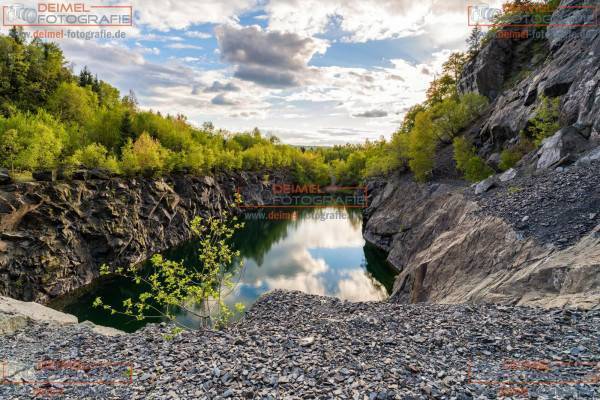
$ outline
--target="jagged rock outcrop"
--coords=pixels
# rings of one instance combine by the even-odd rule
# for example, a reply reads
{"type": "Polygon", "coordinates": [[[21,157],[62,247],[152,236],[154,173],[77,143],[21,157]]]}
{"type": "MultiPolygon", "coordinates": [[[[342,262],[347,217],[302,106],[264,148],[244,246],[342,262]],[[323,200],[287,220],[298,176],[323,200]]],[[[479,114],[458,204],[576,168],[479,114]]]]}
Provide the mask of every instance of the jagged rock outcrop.
{"type": "MultiPolygon", "coordinates": [[[[502,148],[504,142],[514,137],[527,126],[529,121],[535,114],[541,95],[551,98],[560,97],[561,126],[573,125],[587,138],[600,133],[600,31],[597,27],[598,13],[595,1],[579,0],[563,0],[556,12],[552,15],[551,24],[545,32],[530,29],[528,39],[506,39],[498,36],[493,38],[466,67],[459,83],[459,92],[476,92],[488,97],[493,101],[490,113],[480,132],[481,140],[484,144],[480,150],[485,158],[502,148]]],[[[517,28],[508,27],[503,30],[513,30],[517,28]]]]}
{"type": "Polygon", "coordinates": [[[571,306],[591,308],[600,306],[600,163],[594,163],[584,167],[574,167],[566,171],[546,171],[543,176],[518,178],[505,183],[497,181],[498,187],[485,194],[475,195],[473,188],[466,188],[456,183],[417,184],[408,176],[398,176],[371,186],[372,206],[366,211],[365,238],[390,253],[388,260],[399,272],[392,299],[402,302],[431,302],[442,303],[489,302],[550,307],[571,306]]]}
{"type": "Polygon", "coordinates": [[[189,222],[197,215],[215,214],[231,204],[235,192],[240,188],[246,204],[260,204],[264,197],[262,175],[242,173],[238,175],[220,175],[216,177],[196,177],[180,175],[157,179],[142,178],[128,179],[110,179],[62,182],[33,182],[0,186],[0,294],[24,300],[44,302],[89,283],[98,276],[99,266],[105,263],[112,266],[121,266],[141,262],[153,254],[178,245],[190,238],[189,222]]]}
{"type": "MultiPolygon", "coordinates": [[[[596,3],[580,0],[563,0],[546,32],[531,29],[527,39],[505,39],[500,35],[493,38],[465,68],[459,83],[459,92],[478,92],[492,100],[488,113],[465,133],[478,147],[480,156],[496,161],[506,142],[514,143],[535,114],[542,95],[552,98],[560,97],[560,122],[563,128],[545,140],[540,148],[529,153],[512,169],[467,188],[459,181],[446,180],[442,183],[416,184],[408,174],[370,184],[371,206],[365,213],[364,237],[389,253],[388,261],[400,271],[392,299],[403,302],[437,302],[441,303],[490,302],[551,307],[555,306],[600,307],[600,88],[600,30],[582,26],[597,24],[598,9],[590,6],[596,3]]],[[[504,31],[529,29],[522,26],[507,26],[504,31]]],[[[514,23],[528,24],[527,18],[522,18],[514,23]]]]}

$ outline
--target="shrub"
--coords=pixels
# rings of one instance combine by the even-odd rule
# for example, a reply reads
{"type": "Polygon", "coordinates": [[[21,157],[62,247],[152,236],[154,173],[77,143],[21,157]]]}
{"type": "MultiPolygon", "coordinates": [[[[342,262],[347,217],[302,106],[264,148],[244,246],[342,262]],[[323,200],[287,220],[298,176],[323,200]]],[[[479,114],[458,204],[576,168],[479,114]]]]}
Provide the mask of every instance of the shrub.
{"type": "Polygon", "coordinates": [[[551,99],[545,96],[541,96],[541,102],[538,107],[536,115],[530,122],[531,124],[528,129],[530,136],[534,138],[536,146],[540,146],[544,139],[551,136],[560,129],[559,117],[560,113],[560,98],[551,99]]]}
{"type": "Polygon", "coordinates": [[[163,171],[168,154],[167,150],[162,147],[159,142],[152,138],[145,131],[133,144],[131,140],[125,145],[122,151],[122,170],[128,174],[133,175],[141,173],[147,175],[154,175],[163,171]]]}
{"type": "MultiPolygon", "coordinates": [[[[231,239],[235,232],[244,226],[224,210],[219,216],[206,219],[195,217],[190,226],[194,237],[198,242],[199,262],[194,265],[186,266],[180,261],[167,260],[157,254],[151,258],[151,270],[148,274],[134,265],[128,268],[115,268],[112,272],[130,279],[145,290],[136,297],[125,300],[122,307],[118,309],[103,302],[103,298],[95,298],[94,307],[102,308],[114,315],[119,314],[142,320],[152,318],[167,319],[177,325],[176,333],[191,327],[176,319],[175,313],[179,308],[199,318],[204,327],[223,327],[233,315],[233,312],[225,302],[226,292],[234,290],[233,273],[235,268],[241,269],[240,252],[232,248],[231,239]]],[[[111,273],[109,266],[101,266],[101,275],[107,275],[111,273]]],[[[235,310],[239,312],[243,311],[244,305],[239,303],[235,305],[235,310]]]]}
{"type": "Polygon", "coordinates": [[[115,173],[119,171],[119,167],[117,159],[113,156],[109,154],[107,149],[102,145],[94,143],[76,151],[70,159],[68,164],[76,166],[82,165],[88,168],[100,168],[108,170],[115,173]]]}
{"type": "Polygon", "coordinates": [[[464,178],[472,182],[478,182],[494,174],[493,169],[486,164],[481,158],[476,155],[474,147],[469,143],[467,139],[463,137],[458,137],[453,141],[454,153],[454,157],[456,164],[458,170],[464,173],[464,178]]]}

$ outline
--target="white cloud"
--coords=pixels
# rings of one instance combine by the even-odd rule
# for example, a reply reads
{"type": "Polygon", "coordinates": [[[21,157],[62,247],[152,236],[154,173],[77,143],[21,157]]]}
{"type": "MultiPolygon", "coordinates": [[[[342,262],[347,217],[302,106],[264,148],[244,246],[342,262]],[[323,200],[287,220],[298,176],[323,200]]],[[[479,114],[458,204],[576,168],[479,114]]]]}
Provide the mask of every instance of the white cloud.
{"type": "Polygon", "coordinates": [[[165,46],[172,49],[186,49],[200,50],[204,49],[200,46],[182,43],[175,43],[165,46]]]}
{"type": "Polygon", "coordinates": [[[167,31],[173,29],[185,29],[194,24],[211,23],[223,23],[236,20],[238,14],[255,6],[257,0],[224,0],[220,1],[208,0],[196,0],[192,1],[182,0],[143,0],[135,3],[136,23],[145,25],[149,28],[161,31],[167,31]]]}
{"type": "Polygon", "coordinates": [[[209,39],[213,37],[211,34],[203,32],[193,31],[187,31],[186,33],[185,31],[185,36],[190,38],[203,39],[209,39]]]}
{"type": "Polygon", "coordinates": [[[269,17],[269,29],[311,35],[327,32],[332,26],[344,32],[342,41],[356,42],[413,36],[429,32],[434,43],[440,44],[463,39],[468,29],[466,20],[467,6],[466,0],[355,0],[280,0],[269,2],[266,7],[269,17]],[[444,27],[458,27],[463,29],[450,31],[444,27]]]}

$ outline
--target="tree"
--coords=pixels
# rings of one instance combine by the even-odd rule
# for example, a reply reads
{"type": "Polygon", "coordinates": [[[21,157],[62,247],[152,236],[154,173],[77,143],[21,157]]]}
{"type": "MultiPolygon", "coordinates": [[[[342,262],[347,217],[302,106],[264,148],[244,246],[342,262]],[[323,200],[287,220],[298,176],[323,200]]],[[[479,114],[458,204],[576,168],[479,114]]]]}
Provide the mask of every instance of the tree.
{"type": "Polygon", "coordinates": [[[80,86],[85,88],[86,87],[92,87],[94,83],[94,78],[92,74],[89,70],[87,66],[84,66],[84,67],[80,73],[78,81],[79,85],[80,86]]]}
{"type": "Polygon", "coordinates": [[[62,120],[70,122],[76,122],[82,126],[86,125],[93,117],[96,108],[98,103],[96,95],[89,88],[84,88],[72,83],[62,83],[48,100],[48,109],[62,120]]]}
{"type": "Polygon", "coordinates": [[[429,112],[425,111],[418,114],[415,119],[415,125],[409,136],[408,143],[409,166],[415,175],[416,180],[421,181],[425,181],[429,177],[434,166],[434,158],[438,142],[438,139],[436,135],[433,121],[429,112]]]}
{"type": "Polygon", "coordinates": [[[110,155],[105,147],[99,144],[93,143],[81,149],[78,149],[69,160],[69,165],[80,166],[84,166],[88,168],[100,168],[108,170],[112,172],[118,172],[118,162],[114,156],[110,155]]]}
{"type": "Polygon", "coordinates": [[[467,39],[468,50],[468,54],[473,57],[479,52],[481,48],[481,44],[484,36],[484,34],[479,26],[480,25],[476,25],[471,32],[470,36],[467,39]]]}
{"type": "MultiPolygon", "coordinates": [[[[176,312],[179,308],[199,318],[202,327],[223,327],[235,313],[225,302],[225,298],[236,287],[232,280],[234,271],[243,267],[239,252],[232,247],[232,238],[235,232],[244,226],[235,217],[231,217],[227,211],[222,211],[218,216],[205,219],[197,217],[192,220],[190,226],[195,239],[198,243],[199,256],[196,264],[186,266],[182,262],[166,260],[160,255],[154,255],[151,259],[151,269],[147,272],[134,265],[128,268],[115,268],[113,272],[118,275],[125,276],[145,289],[137,298],[129,298],[123,302],[123,307],[117,308],[103,302],[103,298],[97,298],[94,303],[95,307],[103,308],[112,314],[120,314],[141,320],[155,318],[168,320],[176,324],[175,332],[191,328],[176,319],[176,312]]],[[[107,275],[111,273],[109,266],[102,266],[101,275],[107,275]]],[[[243,311],[244,306],[240,302],[234,306],[237,312],[243,311]]],[[[238,205],[242,199],[237,198],[238,205]]]]}
{"type": "Polygon", "coordinates": [[[442,67],[443,73],[449,75],[453,78],[455,82],[459,82],[458,81],[464,68],[464,66],[468,59],[468,57],[465,53],[455,52],[449,56],[448,60],[444,63],[442,67]]]}
{"type": "Polygon", "coordinates": [[[0,136],[0,159],[6,160],[4,165],[10,168],[13,174],[15,170],[15,162],[19,154],[23,149],[23,147],[19,141],[18,132],[14,129],[9,129],[0,136]]]}
{"type": "Polygon", "coordinates": [[[26,43],[25,42],[26,38],[22,27],[13,26],[9,31],[9,37],[14,40],[17,44],[21,45],[26,43]]]}
{"type": "Polygon", "coordinates": [[[560,98],[558,97],[551,99],[545,96],[541,96],[541,101],[537,108],[536,116],[530,121],[531,124],[528,129],[529,134],[535,139],[535,143],[538,147],[546,137],[551,136],[560,129],[559,116],[560,118],[560,98]]]}
{"type": "Polygon", "coordinates": [[[160,144],[147,133],[143,132],[137,140],[133,143],[130,141],[125,145],[122,151],[122,167],[125,172],[131,174],[141,173],[147,175],[154,175],[159,172],[163,171],[168,153],[160,144]]]}

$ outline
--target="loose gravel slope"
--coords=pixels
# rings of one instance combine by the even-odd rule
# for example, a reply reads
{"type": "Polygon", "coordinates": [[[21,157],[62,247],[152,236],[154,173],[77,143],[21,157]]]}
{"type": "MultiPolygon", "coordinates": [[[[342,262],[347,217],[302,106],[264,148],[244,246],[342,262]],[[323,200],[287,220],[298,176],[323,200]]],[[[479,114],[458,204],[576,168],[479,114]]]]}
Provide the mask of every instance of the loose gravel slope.
{"type": "MultiPolygon", "coordinates": [[[[600,387],[594,383],[600,381],[600,311],[557,311],[489,305],[406,305],[386,303],[352,303],[294,292],[277,291],[261,298],[240,323],[221,332],[209,331],[185,333],[171,340],[167,337],[168,327],[155,325],[131,335],[103,337],[81,326],[62,327],[34,324],[0,339],[0,358],[25,368],[45,359],[46,364],[62,367],[37,369],[38,394],[59,393],[61,398],[186,399],[198,398],[357,399],[446,399],[495,398],[510,390],[553,398],[574,397],[591,398],[600,396],[600,387]],[[96,366],[104,362],[131,362],[134,368],[131,384],[110,385],[110,374],[96,366]],[[497,382],[508,379],[547,382],[543,384],[503,386],[497,382]],[[106,383],[71,385],[76,377],[82,382],[96,378],[106,383]],[[80,365],[85,371],[71,371],[67,366],[80,365]]],[[[0,399],[34,398],[33,385],[0,385],[0,399]]],[[[123,374],[120,382],[126,382],[127,375],[123,374]]]]}

